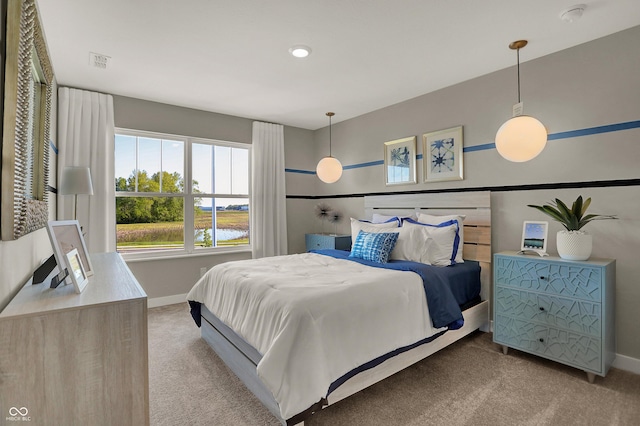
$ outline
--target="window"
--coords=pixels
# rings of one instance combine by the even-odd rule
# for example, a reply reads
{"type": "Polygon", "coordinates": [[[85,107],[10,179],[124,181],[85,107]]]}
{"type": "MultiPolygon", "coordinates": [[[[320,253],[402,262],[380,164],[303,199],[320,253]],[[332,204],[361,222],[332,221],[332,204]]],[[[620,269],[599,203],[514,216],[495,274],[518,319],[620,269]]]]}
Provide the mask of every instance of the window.
{"type": "Polygon", "coordinates": [[[249,146],[243,144],[127,130],[117,129],[115,137],[115,166],[117,250],[122,253],[161,252],[175,252],[193,253],[232,247],[247,248],[250,242],[249,175],[249,146]]]}

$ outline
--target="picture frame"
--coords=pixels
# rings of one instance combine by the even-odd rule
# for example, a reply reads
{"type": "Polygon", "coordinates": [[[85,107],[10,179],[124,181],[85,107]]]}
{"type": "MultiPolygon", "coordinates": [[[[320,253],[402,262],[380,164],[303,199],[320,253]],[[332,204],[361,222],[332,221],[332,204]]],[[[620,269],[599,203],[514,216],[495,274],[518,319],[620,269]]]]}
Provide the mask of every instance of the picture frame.
{"type": "Polygon", "coordinates": [[[545,257],[548,253],[546,253],[548,241],[548,221],[524,221],[523,228],[520,253],[533,252],[545,257]]]}
{"type": "Polygon", "coordinates": [[[463,180],[463,126],[455,127],[423,134],[423,156],[424,182],[463,180]]]}
{"type": "Polygon", "coordinates": [[[68,268],[69,275],[73,283],[76,293],[81,293],[84,289],[88,283],[88,279],[79,254],[78,249],[73,249],[65,255],[68,268]]]}
{"type": "Polygon", "coordinates": [[[413,184],[417,183],[416,176],[416,136],[389,141],[384,143],[384,159],[385,181],[387,186],[406,184],[413,184]]]}
{"type": "Polygon", "coordinates": [[[74,249],[77,249],[84,269],[87,277],[92,276],[94,272],[78,220],[65,220],[63,221],[49,221],[47,225],[47,229],[49,237],[57,263],[61,270],[69,266],[67,263],[66,254],[70,252],[74,249]]]}

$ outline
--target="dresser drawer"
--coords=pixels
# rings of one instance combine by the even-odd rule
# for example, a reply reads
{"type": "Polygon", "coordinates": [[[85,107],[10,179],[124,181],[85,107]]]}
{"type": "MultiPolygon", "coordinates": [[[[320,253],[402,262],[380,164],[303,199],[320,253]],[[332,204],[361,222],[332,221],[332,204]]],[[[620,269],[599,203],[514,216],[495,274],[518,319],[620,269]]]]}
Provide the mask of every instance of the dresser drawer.
{"type": "Polygon", "coordinates": [[[576,367],[586,369],[598,374],[603,374],[602,351],[602,341],[597,338],[569,331],[496,314],[496,323],[494,323],[494,341],[498,343],[576,367]]]}
{"type": "Polygon", "coordinates": [[[495,286],[495,304],[494,308],[497,314],[504,315],[514,318],[533,322],[586,334],[599,338],[602,334],[602,307],[600,303],[566,298],[501,286],[495,286]]]}
{"type": "Polygon", "coordinates": [[[527,290],[597,302],[602,301],[602,289],[603,283],[602,268],[586,266],[576,263],[530,259],[520,257],[496,255],[494,259],[495,265],[495,281],[496,285],[515,287],[527,290]]]}

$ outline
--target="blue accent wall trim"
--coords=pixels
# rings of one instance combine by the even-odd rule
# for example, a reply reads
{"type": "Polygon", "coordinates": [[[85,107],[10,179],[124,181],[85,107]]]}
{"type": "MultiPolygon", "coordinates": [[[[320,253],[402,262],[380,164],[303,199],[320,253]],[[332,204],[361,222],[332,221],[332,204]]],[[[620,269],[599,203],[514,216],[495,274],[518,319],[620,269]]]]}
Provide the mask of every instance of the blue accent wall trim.
{"type": "MultiPolygon", "coordinates": [[[[634,121],[594,127],[552,134],[548,135],[548,141],[556,140],[606,133],[632,129],[640,128],[640,120],[634,121]]],[[[471,152],[495,149],[495,142],[462,148],[464,153],[471,152]]],[[[373,166],[384,165],[384,160],[379,160],[351,165],[343,166],[344,170],[361,168],[373,166]]],[[[316,175],[314,171],[309,171],[290,169],[285,169],[285,172],[308,174],[316,175]]],[[[423,158],[423,154],[417,154],[415,159],[420,160],[423,158]]]]}
{"type": "Polygon", "coordinates": [[[640,128],[640,120],[634,121],[609,125],[600,126],[572,131],[562,132],[554,134],[548,136],[548,140],[554,140],[577,137],[585,136],[604,133],[640,128]]]}
{"type": "Polygon", "coordinates": [[[486,150],[491,149],[495,149],[495,143],[489,143],[487,144],[477,145],[463,148],[463,152],[470,152],[486,150]]]}
{"type": "Polygon", "coordinates": [[[58,148],[54,145],[53,141],[50,141],[50,146],[52,150],[53,150],[56,155],[58,155],[58,148]]]}
{"type": "Polygon", "coordinates": [[[356,164],[352,165],[348,165],[343,167],[344,170],[360,168],[374,166],[381,165],[385,164],[383,160],[378,160],[380,161],[375,161],[363,163],[356,164]]]}
{"type": "Polygon", "coordinates": [[[309,171],[305,170],[293,169],[285,168],[285,172],[288,173],[292,173],[307,174],[314,175],[317,173],[314,171],[309,171]]]}

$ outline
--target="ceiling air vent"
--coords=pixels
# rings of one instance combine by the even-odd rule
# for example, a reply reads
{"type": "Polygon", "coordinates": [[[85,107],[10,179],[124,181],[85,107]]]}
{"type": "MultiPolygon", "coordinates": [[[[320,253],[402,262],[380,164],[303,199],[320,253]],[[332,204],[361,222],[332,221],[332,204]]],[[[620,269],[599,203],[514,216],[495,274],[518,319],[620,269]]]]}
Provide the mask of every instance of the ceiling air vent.
{"type": "Polygon", "coordinates": [[[90,65],[97,68],[102,69],[106,69],[107,67],[108,62],[110,59],[110,57],[102,54],[90,52],[90,65]]]}

